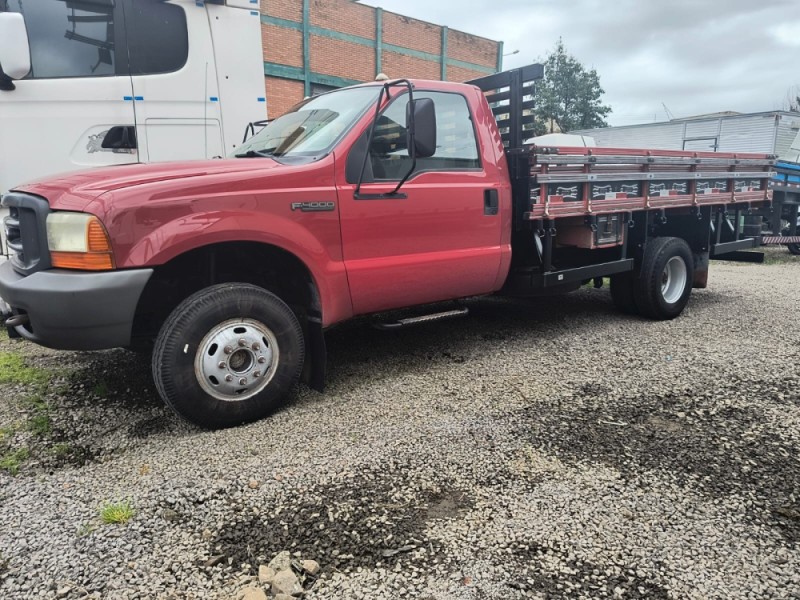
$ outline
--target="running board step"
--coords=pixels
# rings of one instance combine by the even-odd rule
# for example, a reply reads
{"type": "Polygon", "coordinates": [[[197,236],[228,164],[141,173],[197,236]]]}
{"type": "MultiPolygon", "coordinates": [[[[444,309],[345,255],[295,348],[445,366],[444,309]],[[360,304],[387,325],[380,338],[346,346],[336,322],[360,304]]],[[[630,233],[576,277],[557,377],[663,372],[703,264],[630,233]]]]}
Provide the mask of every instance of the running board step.
{"type": "Polygon", "coordinates": [[[469,314],[469,309],[465,307],[464,308],[456,309],[414,317],[403,318],[393,322],[375,323],[372,325],[379,330],[395,330],[411,326],[449,319],[464,317],[469,314]]]}

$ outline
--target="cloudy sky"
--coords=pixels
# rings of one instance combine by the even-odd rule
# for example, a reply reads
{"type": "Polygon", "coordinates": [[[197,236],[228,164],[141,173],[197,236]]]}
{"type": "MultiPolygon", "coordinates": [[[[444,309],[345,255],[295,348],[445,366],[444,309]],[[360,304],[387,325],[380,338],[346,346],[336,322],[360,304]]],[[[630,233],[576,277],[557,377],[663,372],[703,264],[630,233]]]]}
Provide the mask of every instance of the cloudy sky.
{"type": "Polygon", "coordinates": [[[677,117],[727,110],[753,112],[784,108],[789,90],[800,96],[800,0],[361,0],[370,5],[505,42],[505,54],[519,49],[518,54],[505,57],[505,68],[520,66],[545,57],[561,36],[568,51],[585,65],[597,69],[606,93],[605,100],[614,110],[608,121],[615,126],[668,119],[663,104],[677,117]]]}

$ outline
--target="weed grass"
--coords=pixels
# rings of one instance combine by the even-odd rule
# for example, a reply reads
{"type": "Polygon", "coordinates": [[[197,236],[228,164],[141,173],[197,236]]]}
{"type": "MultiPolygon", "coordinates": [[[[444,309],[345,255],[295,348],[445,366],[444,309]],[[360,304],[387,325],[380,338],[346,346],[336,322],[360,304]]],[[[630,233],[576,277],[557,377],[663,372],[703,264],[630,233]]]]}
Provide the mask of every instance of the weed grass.
{"type": "Polygon", "coordinates": [[[15,353],[9,352],[0,352],[0,384],[8,383],[13,384],[31,385],[38,387],[44,386],[49,381],[49,376],[48,372],[42,369],[27,366],[22,357],[15,353]]]}
{"type": "Polygon", "coordinates": [[[129,500],[125,500],[118,502],[108,502],[102,505],[99,510],[102,522],[106,524],[123,524],[127,522],[134,516],[135,512],[133,507],[129,500]]]}
{"type": "Polygon", "coordinates": [[[5,471],[12,475],[17,475],[23,462],[28,459],[30,453],[28,449],[23,447],[12,451],[11,450],[6,452],[0,456],[0,469],[5,471]]]}

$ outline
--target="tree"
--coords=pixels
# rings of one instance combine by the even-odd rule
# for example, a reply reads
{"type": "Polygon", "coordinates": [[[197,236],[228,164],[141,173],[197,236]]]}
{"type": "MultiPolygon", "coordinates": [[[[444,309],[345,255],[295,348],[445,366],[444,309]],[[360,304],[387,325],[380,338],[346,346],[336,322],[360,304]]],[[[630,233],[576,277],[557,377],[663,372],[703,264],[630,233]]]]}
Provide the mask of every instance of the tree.
{"type": "Polygon", "coordinates": [[[583,65],[566,51],[563,43],[560,39],[556,46],[544,63],[545,67],[544,80],[537,85],[536,106],[534,113],[538,117],[534,129],[537,135],[554,131],[567,132],[573,130],[607,126],[605,118],[612,110],[610,106],[602,104],[601,99],[604,91],[600,84],[599,76],[595,69],[586,70],[583,65]]]}

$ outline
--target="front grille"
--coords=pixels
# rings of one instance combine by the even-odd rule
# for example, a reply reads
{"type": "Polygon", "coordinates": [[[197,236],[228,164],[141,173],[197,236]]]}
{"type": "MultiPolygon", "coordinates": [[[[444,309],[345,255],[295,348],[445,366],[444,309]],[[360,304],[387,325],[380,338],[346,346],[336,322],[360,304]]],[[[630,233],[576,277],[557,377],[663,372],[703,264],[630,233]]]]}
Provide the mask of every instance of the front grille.
{"type": "Polygon", "coordinates": [[[9,214],[3,220],[3,228],[10,259],[15,270],[22,275],[27,275],[51,267],[46,232],[46,216],[50,212],[48,203],[44,199],[27,194],[10,193],[3,196],[0,204],[9,210],[9,214]]]}
{"type": "Polygon", "coordinates": [[[19,220],[19,209],[15,207],[10,209],[10,214],[4,218],[4,229],[6,244],[8,249],[9,257],[13,254],[16,260],[24,261],[24,257],[19,220]]]}

